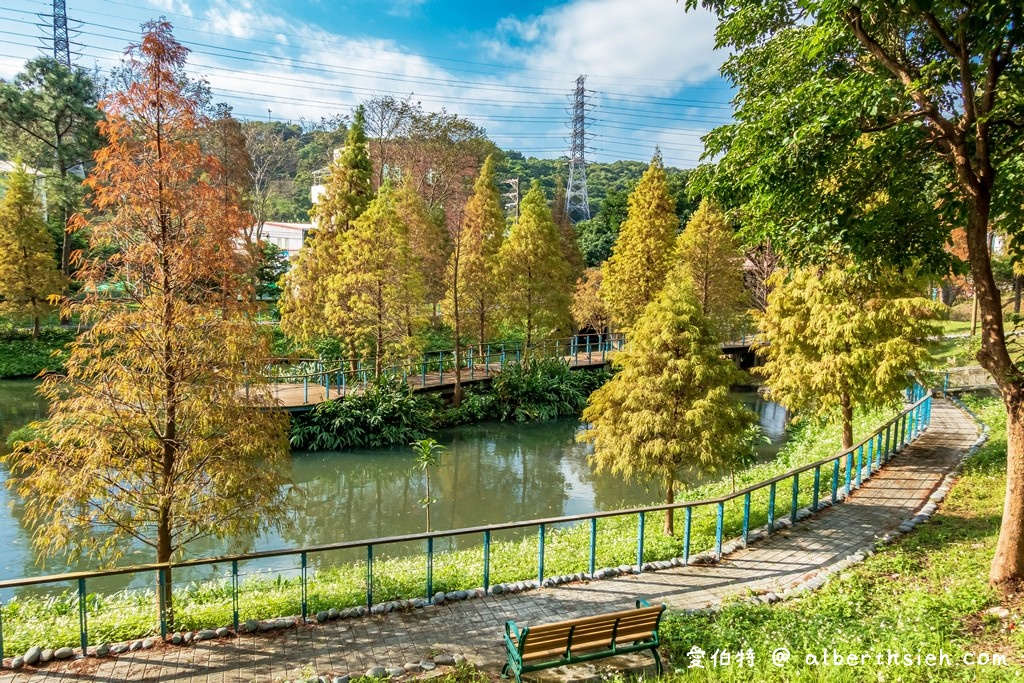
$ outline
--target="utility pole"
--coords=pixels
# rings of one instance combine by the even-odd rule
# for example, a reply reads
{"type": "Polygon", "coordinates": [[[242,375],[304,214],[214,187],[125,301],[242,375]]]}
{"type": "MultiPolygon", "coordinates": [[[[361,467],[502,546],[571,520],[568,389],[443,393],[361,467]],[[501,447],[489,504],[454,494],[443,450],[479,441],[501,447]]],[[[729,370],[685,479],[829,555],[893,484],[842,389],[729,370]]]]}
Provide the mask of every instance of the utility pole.
{"type": "Polygon", "coordinates": [[[585,139],[586,105],[585,75],[580,75],[576,80],[572,125],[571,149],[569,159],[569,177],[566,192],[566,203],[565,210],[566,214],[573,223],[591,218],[587,188],[585,161],[585,139]]]}
{"type": "Polygon", "coordinates": [[[508,179],[503,182],[504,185],[509,185],[510,190],[502,194],[502,198],[505,200],[504,207],[507,215],[512,217],[513,221],[517,221],[519,217],[520,193],[520,179],[518,177],[508,179]]]}

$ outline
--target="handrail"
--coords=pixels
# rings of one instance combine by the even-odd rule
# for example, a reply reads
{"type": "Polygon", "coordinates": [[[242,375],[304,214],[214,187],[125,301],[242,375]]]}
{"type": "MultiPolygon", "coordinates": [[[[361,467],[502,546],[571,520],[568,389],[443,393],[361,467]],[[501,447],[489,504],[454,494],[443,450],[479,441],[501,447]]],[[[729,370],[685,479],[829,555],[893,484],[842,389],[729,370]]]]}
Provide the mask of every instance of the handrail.
{"type": "Polygon", "coordinates": [[[911,415],[930,402],[931,394],[927,393],[860,442],[832,456],[789,470],[782,474],[719,497],[701,500],[562,516],[436,531],[342,542],[308,547],[259,551],[251,553],[217,556],[212,558],[200,558],[178,562],[136,565],[119,568],[17,579],[0,580],[1,589],[106,577],[134,573],[210,565],[295,555],[361,548],[371,545],[381,545],[510,530],[543,525],[547,526],[619,516],[675,510],[727,503],[805,472],[821,467],[850,456],[905,417],[911,415]]]}

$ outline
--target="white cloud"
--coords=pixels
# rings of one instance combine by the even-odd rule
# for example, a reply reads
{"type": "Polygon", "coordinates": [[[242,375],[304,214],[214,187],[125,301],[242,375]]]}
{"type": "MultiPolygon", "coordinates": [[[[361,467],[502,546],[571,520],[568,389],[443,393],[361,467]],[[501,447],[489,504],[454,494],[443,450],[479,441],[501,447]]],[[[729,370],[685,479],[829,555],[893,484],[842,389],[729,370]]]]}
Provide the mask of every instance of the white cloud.
{"type": "Polygon", "coordinates": [[[428,0],[390,0],[388,4],[392,5],[388,11],[389,15],[403,18],[411,16],[414,10],[425,4],[428,0]]]}
{"type": "Polygon", "coordinates": [[[224,34],[240,39],[249,39],[255,37],[258,31],[277,30],[285,29],[288,25],[284,19],[277,16],[255,11],[250,0],[234,3],[229,3],[224,0],[217,0],[205,11],[205,18],[209,24],[210,30],[215,33],[224,34]]]}
{"type": "Polygon", "coordinates": [[[190,17],[195,16],[188,0],[148,0],[148,3],[152,6],[163,11],[170,13],[182,14],[190,17]]]}
{"type": "Polygon", "coordinates": [[[715,76],[724,56],[714,51],[715,16],[702,9],[688,12],[678,3],[667,0],[575,0],[531,18],[507,17],[498,23],[495,34],[488,43],[495,56],[530,68],[596,75],[603,80],[616,82],[618,90],[649,93],[673,91],[685,82],[699,81],[715,76]],[[652,85],[652,81],[662,82],[662,86],[652,85]]]}

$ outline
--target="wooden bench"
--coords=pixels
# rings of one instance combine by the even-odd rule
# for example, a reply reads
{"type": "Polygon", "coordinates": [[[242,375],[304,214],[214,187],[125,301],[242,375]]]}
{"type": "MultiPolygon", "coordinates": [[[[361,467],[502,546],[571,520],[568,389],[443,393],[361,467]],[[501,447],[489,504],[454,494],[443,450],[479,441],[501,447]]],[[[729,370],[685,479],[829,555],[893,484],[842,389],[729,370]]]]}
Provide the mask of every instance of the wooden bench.
{"type": "Polygon", "coordinates": [[[665,605],[651,606],[643,599],[637,600],[635,609],[519,629],[513,621],[506,621],[504,637],[508,660],[502,670],[502,679],[511,672],[519,683],[523,673],[646,650],[653,652],[658,674],[663,671],[657,649],[660,644],[658,630],[665,605]]]}

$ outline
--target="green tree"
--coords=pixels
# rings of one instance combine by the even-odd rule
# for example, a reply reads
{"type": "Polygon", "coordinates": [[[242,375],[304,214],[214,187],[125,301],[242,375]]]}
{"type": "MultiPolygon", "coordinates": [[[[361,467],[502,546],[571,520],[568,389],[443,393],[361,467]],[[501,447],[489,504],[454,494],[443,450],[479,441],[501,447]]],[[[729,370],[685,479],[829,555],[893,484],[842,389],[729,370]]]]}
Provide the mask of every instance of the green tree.
{"type": "Polygon", "coordinates": [[[665,276],[668,271],[679,222],[675,212],[675,205],[668,191],[665,171],[660,153],[656,153],[640,181],[629,197],[628,217],[622,224],[610,257],[603,267],[602,293],[615,323],[627,329],[637,320],[646,305],[656,297],[664,283],[665,276]]]}
{"type": "Polygon", "coordinates": [[[72,233],[69,222],[82,205],[84,194],[79,166],[91,160],[93,153],[102,143],[96,126],[103,116],[98,107],[99,91],[95,82],[83,68],[70,68],[53,59],[46,57],[28,61],[24,70],[8,83],[0,82],[0,150],[12,156],[19,155],[30,165],[49,173],[48,201],[56,206],[61,238],[61,269],[66,279],[71,277],[72,233]]]}
{"type": "Polygon", "coordinates": [[[733,338],[741,318],[751,302],[744,289],[744,253],[737,243],[734,233],[721,209],[713,202],[704,200],[692,216],[677,241],[676,258],[688,266],[693,279],[696,294],[702,311],[714,324],[722,341],[733,338]]]}
{"type": "Polygon", "coordinates": [[[708,156],[720,160],[699,182],[699,191],[718,196],[726,205],[742,209],[745,227],[769,238],[790,262],[825,262],[839,253],[862,261],[901,266],[925,259],[937,276],[947,272],[943,248],[953,228],[966,227],[968,259],[981,313],[982,348],[978,358],[999,385],[1008,416],[1008,484],[1000,536],[989,578],[996,584],[1024,578],[1024,370],[1009,353],[1003,322],[1001,296],[992,273],[988,238],[995,229],[1003,226],[1017,240],[1021,235],[1019,186],[1024,175],[1024,76],[1020,48],[1024,41],[1024,10],[1019,2],[987,0],[965,4],[951,0],[905,3],[880,0],[868,4],[747,0],[687,0],[688,8],[700,4],[719,15],[718,42],[731,53],[722,70],[737,88],[735,123],[713,132],[707,137],[708,156]],[[840,216],[844,229],[834,229],[840,216]]]}
{"type": "MultiPolygon", "coordinates": [[[[280,305],[282,330],[303,342],[327,336],[338,336],[339,330],[331,327],[324,312],[328,305],[344,307],[348,302],[331,299],[330,287],[334,277],[346,266],[341,257],[346,237],[354,222],[367,208],[374,196],[371,184],[372,168],[366,146],[366,138],[363,128],[363,109],[356,108],[354,119],[347,133],[346,144],[341,155],[331,162],[323,194],[310,212],[316,225],[285,277],[280,305]]],[[[350,340],[350,350],[354,358],[354,340],[350,340]]]]}
{"type": "Polygon", "coordinates": [[[499,251],[504,237],[505,221],[500,192],[495,181],[495,159],[488,155],[475,182],[473,193],[466,205],[453,254],[449,261],[445,313],[450,325],[455,322],[456,297],[458,301],[459,333],[469,337],[473,343],[482,346],[491,335],[497,318],[499,289],[497,268],[499,251]],[[462,319],[467,321],[465,329],[460,328],[462,319]]]}
{"type": "Polygon", "coordinates": [[[561,247],[561,240],[540,184],[535,181],[521,202],[520,217],[501,246],[498,260],[503,292],[503,312],[507,322],[523,329],[527,348],[532,343],[560,332],[564,333],[570,326],[571,286],[567,278],[567,267],[561,247]]]}
{"type": "Polygon", "coordinates": [[[931,320],[937,319],[941,305],[920,296],[917,284],[905,276],[887,272],[886,276],[869,279],[852,268],[832,267],[818,277],[810,268],[775,274],[767,310],[758,317],[762,343],[759,352],[766,362],[755,370],[764,375],[773,399],[791,411],[838,420],[842,426],[843,449],[853,445],[853,411],[894,404],[909,381],[910,373],[928,360],[927,337],[938,332],[931,320]]]}
{"type": "MultiPolygon", "coordinates": [[[[594,442],[594,453],[590,458],[598,471],[608,471],[626,477],[659,480],[664,486],[666,503],[673,503],[676,484],[684,485],[712,473],[727,472],[733,464],[734,454],[742,453],[742,434],[755,417],[730,395],[729,388],[743,376],[721,352],[714,328],[702,313],[686,266],[674,267],[658,297],[648,305],[634,325],[628,347],[613,356],[613,364],[618,370],[612,379],[592,394],[581,419],[591,426],[579,436],[581,441],[594,442]]],[[[666,514],[664,533],[674,534],[674,515],[666,514]]]]}
{"type": "Polygon", "coordinates": [[[53,309],[52,298],[61,295],[63,281],[54,258],[55,245],[42,217],[42,207],[34,193],[34,180],[19,161],[8,179],[7,190],[0,204],[0,308],[4,313],[30,317],[33,321],[33,338],[39,338],[41,317],[53,309]]]}
{"type": "Polygon", "coordinates": [[[289,269],[289,263],[287,253],[271,242],[264,241],[260,243],[262,255],[259,262],[259,266],[256,272],[256,294],[259,298],[275,300],[279,298],[281,291],[279,285],[284,275],[289,269]]]}
{"type": "Polygon", "coordinates": [[[423,285],[409,246],[407,228],[396,210],[395,191],[386,183],[366,210],[343,236],[338,260],[344,267],[330,278],[325,314],[332,326],[364,352],[362,357],[373,357],[375,377],[379,378],[387,362],[408,356],[412,339],[410,315],[418,317],[423,301],[423,285]]]}
{"type": "MultiPolygon", "coordinates": [[[[166,563],[180,557],[188,544],[202,537],[237,538],[278,525],[283,518],[288,466],[287,415],[277,409],[269,389],[246,372],[247,365],[269,356],[268,338],[249,314],[248,296],[224,297],[218,287],[224,272],[245,273],[236,255],[237,234],[247,219],[211,181],[219,164],[200,150],[199,138],[205,124],[183,69],[188,50],[172,37],[170,23],[147,22],[141,44],[129,48],[131,83],[105,100],[106,121],[101,126],[107,142],[88,181],[99,216],[90,226],[90,247],[96,252],[113,243],[120,246],[117,259],[87,261],[80,272],[88,296],[68,304],[86,324],[80,337],[71,344],[64,375],[47,377],[41,391],[51,404],[42,439],[3,458],[14,474],[8,483],[23,499],[36,501],[27,514],[35,545],[45,554],[81,551],[112,563],[138,543],[153,549],[155,562],[166,563]],[[108,297],[98,287],[104,281],[123,285],[123,295],[108,297]],[[234,308],[222,311],[225,300],[234,308]]],[[[162,600],[173,623],[170,571],[165,568],[162,600]]]]}

